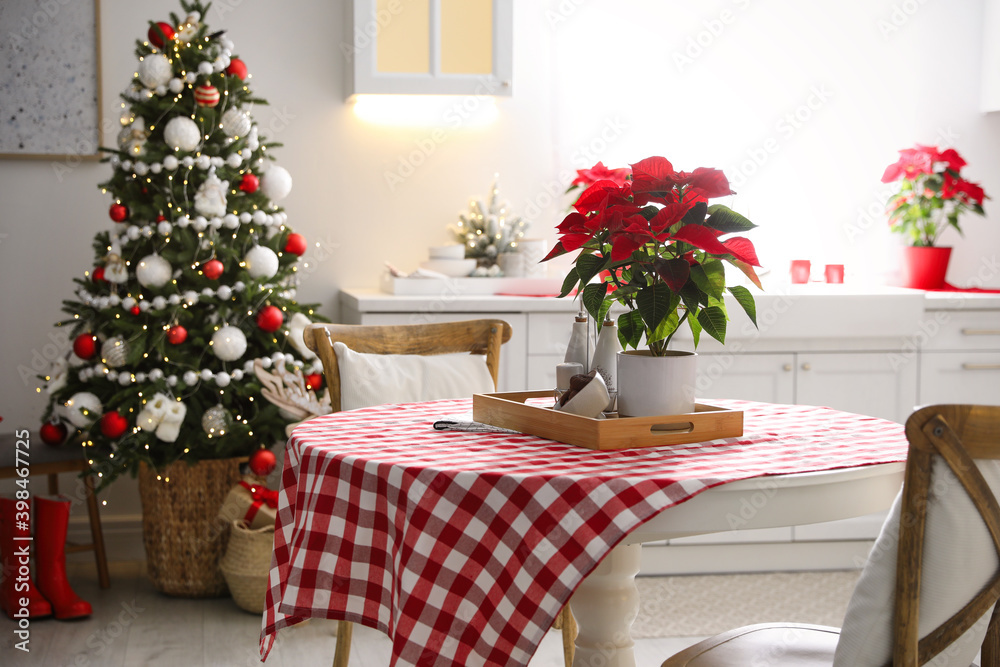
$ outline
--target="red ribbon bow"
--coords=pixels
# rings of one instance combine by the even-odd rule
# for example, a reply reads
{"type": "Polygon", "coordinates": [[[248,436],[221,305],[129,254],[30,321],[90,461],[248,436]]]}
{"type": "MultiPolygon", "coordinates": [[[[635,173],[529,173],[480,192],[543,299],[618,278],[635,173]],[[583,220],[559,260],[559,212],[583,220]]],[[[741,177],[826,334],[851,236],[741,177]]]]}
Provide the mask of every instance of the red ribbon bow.
{"type": "Polygon", "coordinates": [[[278,501],[278,492],[267,488],[261,485],[252,485],[245,481],[238,483],[249,492],[253,501],[244,518],[247,523],[251,524],[254,518],[263,504],[273,509],[277,507],[278,501]]]}

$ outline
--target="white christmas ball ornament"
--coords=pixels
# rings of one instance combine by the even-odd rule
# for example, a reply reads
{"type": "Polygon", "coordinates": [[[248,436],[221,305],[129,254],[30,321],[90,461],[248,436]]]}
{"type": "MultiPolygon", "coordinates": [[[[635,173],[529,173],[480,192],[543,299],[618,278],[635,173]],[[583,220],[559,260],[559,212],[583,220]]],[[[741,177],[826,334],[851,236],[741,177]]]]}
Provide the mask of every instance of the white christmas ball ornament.
{"type": "Polygon", "coordinates": [[[189,386],[193,386],[197,382],[199,378],[197,373],[193,371],[186,371],[182,377],[184,383],[189,386]]]}
{"type": "Polygon", "coordinates": [[[212,337],[212,345],[213,353],[220,359],[224,361],[234,361],[243,356],[247,348],[247,341],[245,336],[239,328],[229,325],[219,329],[212,337]]]}
{"type": "Polygon", "coordinates": [[[179,161],[174,155],[168,155],[163,158],[163,167],[170,171],[176,170],[179,165],[179,161]]]}
{"type": "Polygon", "coordinates": [[[258,245],[253,247],[246,255],[244,259],[245,268],[252,277],[257,278],[270,278],[276,274],[279,266],[279,261],[277,256],[274,251],[267,247],[258,245]]]}
{"type": "Polygon", "coordinates": [[[111,368],[117,368],[123,366],[126,362],[128,351],[128,347],[122,337],[117,336],[107,340],[102,344],[101,349],[104,363],[111,368]]]}
{"type": "Polygon", "coordinates": [[[136,277],[142,286],[149,287],[160,287],[164,285],[171,279],[172,273],[172,268],[168,261],[155,254],[151,254],[141,259],[136,269],[136,277]]]}
{"type": "Polygon", "coordinates": [[[224,387],[228,386],[231,382],[231,377],[229,373],[223,372],[219,372],[215,374],[215,382],[218,387],[224,387]]]}
{"type": "Polygon", "coordinates": [[[242,110],[236,107],[231,107],[223,113],[221,121],[222,128],[227,137],[233,138],[246,136],[250,129],[252,124],[250,117],[242,110]]]}
{"type": "Polygon", "coordinates": [[[213,74],[213,68],[212,63],[205,61],[198,64],[198,73],[207,76],[213,74]]]}
{"type": "Polygon", "coordinates": [[[184,83],[181,79],[177,78],[172,78],[168,83],[168,89],[172,92],[176,94],[182,92],[184,88],[184,83]]]}
{"type": "Polygon", "coordinates": [[[191,151],[197,148],[201,140],[201,132],[197,124],[190,118],[183,116],[177,116],[168,121],[164,129],[164,140],[168,146],[181,151],[191,151]]]}
{"type": "Polygon", "coordinates": [[[261,190],[270,200],[275,201],[283,199],[289,194],[292,187],[292,179],[289,173],[285,168],[275,165],[271,165],[265,172],[261,181],[261,190]]]}
{"type": "Polygon", "coordinates": [[[231,153],[226,159],[225,161],[228,166],[235,169],[239,167],[242,162],[242,157],[237,153],[231,153]]]}
{"type": "Polygon", "coordinates": [[[63,406],[61,411],[63,416],[77,428],[84,428],[101,417],[102,409],[102,403],[97,396],[89,392],[80,392],[73,395],[63,406]]]}
{"type": "Polygon", "coordinates": [[[172,77],[172,67],[166,56],[162,54],[151,54],[144,57],[139,64],[138,71],[140,81],[148,88],[154,89],[160,86],[164,86],[169,82],[172,77]]]}

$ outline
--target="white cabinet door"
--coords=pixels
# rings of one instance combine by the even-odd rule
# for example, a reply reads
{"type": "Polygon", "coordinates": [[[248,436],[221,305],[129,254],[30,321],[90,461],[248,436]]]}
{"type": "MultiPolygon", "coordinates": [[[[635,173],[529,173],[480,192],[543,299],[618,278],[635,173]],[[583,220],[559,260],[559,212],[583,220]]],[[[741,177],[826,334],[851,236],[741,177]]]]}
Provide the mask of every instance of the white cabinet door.
{"type": "Polygon", "coordinates": [[[955,403],[966,403],[1000,405],[1000,353],[990,352],[947,352],[923,351],[921,357],[920,386],[920,404],[955,403]]]}
{"type": "MultiPolygon", "coordinates": [[[[506,321],[512,328],[512,337],[501,349],[501,360],[498,381],[498,391],[517,391],[527,389],[525,360],[527,353],[526,330],[526,316],[521,313],[453,313],[439,314],[419,313],[419,322],[424,323],[455,321],[475,319],[498,319],[506,321]]],[[[413,324],[416,313],[361,313],[361,324],[369,325],[386,325],[413,324]]]]}
{"type": "Polygon", "coordinates": [[[797,381],[796,404],[825,406],[840,410],[902,422],[909,416],[917,402],[916,381],[917,365],[914,357],[904,359],[886,352],[865,352],[861,353],[801,353],[797,355],[797,381]]]}
{"type": "Polygon", "coordinates": [[[794,368],[795,355],[782,353],[768,354],[699,354],[697,368],[696,399],[727,398],[787,404],[795,403],[794,368]]]}

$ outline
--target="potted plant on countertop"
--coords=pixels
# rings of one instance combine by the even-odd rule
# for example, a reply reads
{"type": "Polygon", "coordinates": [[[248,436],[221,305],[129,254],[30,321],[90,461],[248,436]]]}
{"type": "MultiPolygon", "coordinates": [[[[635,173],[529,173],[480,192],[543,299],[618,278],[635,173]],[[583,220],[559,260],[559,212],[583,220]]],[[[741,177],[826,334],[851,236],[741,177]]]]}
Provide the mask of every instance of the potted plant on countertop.
{"type": "Polygon", "coordinates": [[[545,260],[580,250],[562,285],[560,297],[578,290],[585,309],[600,323],[616,301],[627,309],[617,319],[619,337],[625,350],[618,355],[618,411],[624,416],[681,414],[694,411],[695,353],[668,349],[672,338],[687,323],[697,347],[703,331],[724,344],[728,317],[724,296],[728,290],[756,326],[755,303],[749,289],[740,285],[726,286],[724,263],[737,267],[758,289],[761,285],[754,268],[760,265],[752,241],[736,234],[752,230],[756,224],[722,204],[709,205],[708,200],[734,193],[722,171],[703,167],[690,172],[678,172],[664,157],[651,157],[632,165],[628,178],[593,182],[580,196],[558,228],[560,239],[545,260]],[[647,349],[638,350],[644,340],[647,349]]]}
{"type": "Polygon", "coordinates": [[[967,163],[954,148],[945,149],[917,144],[914,148],[901,150],[899,160],[886,168],[882,178],[883,183],[900,182],[899,191],[889,199],[887,207],[891,229],[903,235],[909,244],[904,249],[902,269],[902,286],[924,289],[936,289],[943,286],[952,248],[935,245],[940,236],[949,226],[962,233],[958,221],[960,215],[968,210],[983,216],[983,200],[987,198],[981,186],[962,177],[961,170],[967,163]]]}

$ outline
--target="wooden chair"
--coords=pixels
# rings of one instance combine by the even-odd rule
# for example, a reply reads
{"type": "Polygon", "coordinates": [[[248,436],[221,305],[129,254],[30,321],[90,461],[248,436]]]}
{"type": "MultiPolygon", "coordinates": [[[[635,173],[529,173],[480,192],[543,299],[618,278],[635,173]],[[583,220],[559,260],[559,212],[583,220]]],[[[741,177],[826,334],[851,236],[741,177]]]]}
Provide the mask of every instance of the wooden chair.
{"type": "MultiPolygon", "coordinates": [[[[341,379],[336,355],[333,346],[334,342],[342,342],[353,351],[371,354],[407,354],[426,355],[467,352],[486,355],[486,362],[495,387],[497,383],[501,345],[509,340],[512,333],[511,325],[501,320],[484,319],[454,322],[406,325],[362,325],[314,324],[307,327],[304,333],[306,346],[318,354],[323,364],[333,412],[341,410],[341,379]]],[[[572,665],[576,627],[575,622],[567,605],[560,614],[559,623],[562,630],[566,667],[572,665]]],[[[351,622],[341,621],[338,626],[334,667],[348,667],[352,627],[351,622]]]]}
{"type": "MultiPolygon", "coordinates": [[[[59,447],[46,446],[36,432],[29,436],[30,447],[27,458],[22,458],[20,465],[28,463],[29,476],[48,475],[47,491],[49,495],[59,495],[58,474],[68,472],[79,473],[90,469],[79,444],[67,443],[59,447]]],[[[94,490],[93,476],[88,475],[83,478],[85,500],[87,504],[92,542],[79,544],[66,543],[66,552],[94,551],[100,588],[106,589],[110,587],[110,581],[98,503],[94,490]]],[[[17,439],[14,433],[0,435],[0,479],[18,478],[17,439]]],[[[38,493],[32,488],[32,494],[38,493]]]]}
{"type": "MultiPolygon", "coordinates": [[[[940,405],[918,409],[906,422],[909,451],[901,501],[894,595],[894,615],[892,623],[892,666],[897,667],[918,667],[931,661],[977,623],[1000,598],[1000,572],[996,572],[960,610],[924,636],[918,637],[921,585],[925,568],[925,545],[942,536],[925,533],[932,486],[932,464],[940,457],[962,485],[954,490],[958,496],[965,490],[986,526],[993,548],[1000,557],[1000,505],[974,460],[1000,459],[1000,406],[940,405]]],[[[832,665],[841,630],[822,626],[786,624],[759,624],[730,631],[702,641],[666,660],[661,667],[716,667],[758,664],[755,657],[767,655],[767,665],[811,666],[832,665]]],[[[1000,667],[1000,605],[990,617],[982,647],[982,667],[1000,667]]],[[[971,558],[990,557],[976,553],[971,558]]],[[[883,531],[891,529],[888,521],[883,531]]]]}

